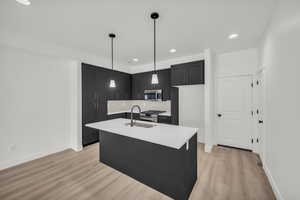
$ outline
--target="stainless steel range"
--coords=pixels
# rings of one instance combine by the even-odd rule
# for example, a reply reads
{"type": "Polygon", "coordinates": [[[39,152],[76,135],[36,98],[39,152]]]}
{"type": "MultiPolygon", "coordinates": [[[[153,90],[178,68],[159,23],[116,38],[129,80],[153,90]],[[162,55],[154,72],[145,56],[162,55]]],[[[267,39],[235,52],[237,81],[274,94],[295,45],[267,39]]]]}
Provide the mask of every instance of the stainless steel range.
{"type": "Polygon", "coordinates": [[[167,111],[151,110],[147,110],[149,111],[144,111],[140,113],[140,119],[145,121],[156,122],[157,124],[158,120],[158,115],[167,111]]]}

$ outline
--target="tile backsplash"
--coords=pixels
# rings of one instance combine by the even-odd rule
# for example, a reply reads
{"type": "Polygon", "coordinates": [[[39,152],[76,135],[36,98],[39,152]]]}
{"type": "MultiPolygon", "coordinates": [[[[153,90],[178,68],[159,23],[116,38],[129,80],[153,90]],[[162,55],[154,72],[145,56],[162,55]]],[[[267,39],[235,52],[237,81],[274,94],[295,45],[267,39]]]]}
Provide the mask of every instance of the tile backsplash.
{"type": "Polygon", "coordinates": [[[126,111],[130,111],[132,105],[138,105],[141,107],[142,111],[149,110],[158,110],[165,111],[168,113],[172,112],[171,111],[171,101],[155,101],[135,100],[123,100],[121,101],[113,100],[107,102],[107,108],[108,114],[113,113],[126,111]]]}

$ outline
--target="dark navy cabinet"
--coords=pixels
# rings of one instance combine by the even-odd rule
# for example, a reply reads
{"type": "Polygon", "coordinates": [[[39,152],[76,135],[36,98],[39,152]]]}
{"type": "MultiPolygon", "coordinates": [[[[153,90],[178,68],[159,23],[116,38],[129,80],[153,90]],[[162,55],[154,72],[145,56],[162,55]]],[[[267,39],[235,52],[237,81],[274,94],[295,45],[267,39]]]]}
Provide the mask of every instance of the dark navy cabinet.
{"type": "MultiPolygon", "coordinates": [[[[158,84],[151,84],[151,80],[153,71],[133,74],[129,74],[84,63],[82,63],[82,130],[83,146],[94,143],[99,141],[98,132],[91,128],[85,127],[85,124],[94,122],[123,117],[126,118],[130,118],[129,114],[125,114],[107,115],[107,100],[144,100],[144,90],[158,89],[162,89],[162,100],[171,100],[171,117],[163,118],[165,117],[160,118],[158,122],[165,123],[170,123],[178,125],[178,88],[172,86],[185,85],[204,84],[205,80],[204,75],[204,60],[174,65],[169,69],[157,70],[159,82],[158,84]],[[113,78],[116,83],[116,88],[109,88],[109,82],[113,78]]],[[[133,119],[139,119],[139,117],[135,114],[133,119]]]]}
{"type": "Polygon", "coordinates": [[[172,86],[185,85],[204,84],[205,82],[205,74],[205,69],[204,64],[205,66],[204,60],[199,60],[201,61],[196,61],[192,62],[179,64],[171,66],[171,82],[172,86]]]}
{"type": "Polygon", "coordinates": [[[83,146],[89,145],[99,141],[99,136],[97,131],[91,128],[85,127],[85,124],[95,122],[107,120],[107,100],[127,100],[131,99],[131,75],[129,74],[117,71],[113,71],[109,69],[82,63],[82,140],[83,146]],[[110,88],[109,83],[110,79],[114,79],[116,83],[117,88],[110,88]]]}
{"type": "Polygon", "coordinates": [[[151,84],[152,74],[154,73],[153,71],[149,72],[137,73],[132,75],[132,99],[137,100],[143,100],[144,98],[144,90],[158,89],[162,89],[163,94],[162,95],[163,100],[170,100],[171,84],[171,70],[169,69],[165,69],[163,70],[159,70],[157,71],[159,82],[158,84],[151,84]]]}
{"type": "Polygon", "coordinates": [[[159,115],[158,118],[158,123],[172,124],[172,121],[171,116],[169,116],[159,115]]]}

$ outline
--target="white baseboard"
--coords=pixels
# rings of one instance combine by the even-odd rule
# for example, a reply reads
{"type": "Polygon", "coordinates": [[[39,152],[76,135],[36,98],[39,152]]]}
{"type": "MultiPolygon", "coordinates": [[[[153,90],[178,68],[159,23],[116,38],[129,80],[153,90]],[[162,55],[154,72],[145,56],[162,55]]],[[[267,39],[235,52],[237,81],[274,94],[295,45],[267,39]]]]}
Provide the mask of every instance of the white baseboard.
{"type": "Polygon", "coordinates": [[[0,170],[2,170],[8,168],[24,163],[40,158],[54,153],[60,152],[64,150],[69,149],[69,147],[60,147],[58,148],[53,148],[53,149],[41,152],[34,153],[30,155],[24,156],[24,157],[12,160],[5,161],[0,163],[0,170]]]}
{"type": "Polygon", "coordinates": [[[282,196],[276,183],[271,173],[271,172],[267,166],[265,162],[263,164],[263,168],[265,172],[270,183],[274,193],[277,200],[284,200],[283,196],[282,196]]]}
{"type": "Polygon", "coordinates": [[[205,144],[205,152],[210,153],[212,151],[213,145],[209,144],[205,144]]]}
{"type": "Polygon", "coordinates": [[[82,151],[83,150],[83,146],[81,145],[82,146],[77,146],[75,147],[73,146],[70,148],[77,152],[82,151]]]}

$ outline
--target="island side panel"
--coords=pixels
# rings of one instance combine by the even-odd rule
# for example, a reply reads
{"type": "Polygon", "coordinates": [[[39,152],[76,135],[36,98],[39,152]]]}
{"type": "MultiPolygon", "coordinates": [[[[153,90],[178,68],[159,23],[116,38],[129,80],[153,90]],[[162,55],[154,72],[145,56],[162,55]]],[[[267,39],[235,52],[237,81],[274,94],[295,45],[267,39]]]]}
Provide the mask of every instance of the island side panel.
{"type": "Polygon", "coordinates": [[[190,193],[194,185],[197,178],[197,133],[189,140],[189,149],[186,151],[186,145],[179,149],[176,149],[132,138],[111,133],[103,131],[100,131],[101,144],[100,145],[100,162],[104,163],[113,168],[124,173],[133,178],[167,195],[175,199],[182,200],[188,199],[190,193]]]}
{"type": "Polygon", "coordinates": [[[185,180],[185,185],[186,191],[189,195],[190,194],[197,180],[197,168],[198,170],[197,161],[197,134],[195,134],[189,141],[189,150],[190,151],[186,152],[185,159],[186,159],[185,164],[185,176],[184,174],[185,180]]]}

